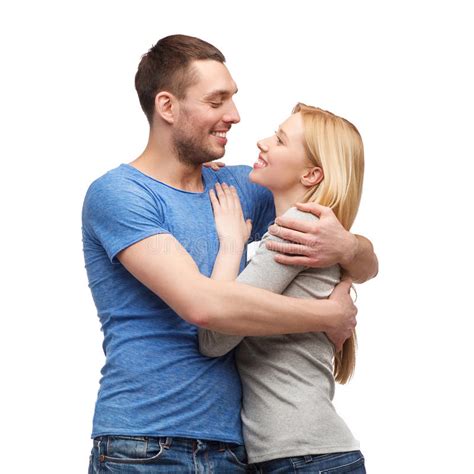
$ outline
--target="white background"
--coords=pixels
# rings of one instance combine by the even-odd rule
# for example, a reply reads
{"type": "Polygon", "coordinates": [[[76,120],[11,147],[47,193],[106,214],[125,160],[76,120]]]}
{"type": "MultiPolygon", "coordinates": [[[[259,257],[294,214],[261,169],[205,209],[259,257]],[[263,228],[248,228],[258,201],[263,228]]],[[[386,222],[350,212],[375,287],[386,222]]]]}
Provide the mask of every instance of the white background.
{"type": "Polygon", "coordinates": [[[87,468],[92,415],[103,358],[101,335],[82,260],[80,211],[84,194],[91,181],[109,169],[135,158],[145,146],[148,129],[134,90],[133,79],[141,55],[161,37],[180,32],[208,40],[222,50],[240,90],[236,99],[243,121],[230,132],[225,162],[252,164],[256,156],[255,140],[272,133],[298,100],[326,108],[356,123],[364,139],[366,151],[366,179],[362,206],[353,230],[372,239],[381,264],[378,278],[359,287],[359,357],[356,376],[348,386],[338,388],[337,407],[361,443],[370,474],[473,472],[466,452],[472,452],[473,394],[470,383],[472,372],[472,214],[473,130],[472,16],[468,12],[468,2],[299,1],[201,2],[118,1],[4,2],[0,8],[1,86],[0,90],[1,150],[2,275],[1,390],[2,473],[85,473],[87,468]]]}

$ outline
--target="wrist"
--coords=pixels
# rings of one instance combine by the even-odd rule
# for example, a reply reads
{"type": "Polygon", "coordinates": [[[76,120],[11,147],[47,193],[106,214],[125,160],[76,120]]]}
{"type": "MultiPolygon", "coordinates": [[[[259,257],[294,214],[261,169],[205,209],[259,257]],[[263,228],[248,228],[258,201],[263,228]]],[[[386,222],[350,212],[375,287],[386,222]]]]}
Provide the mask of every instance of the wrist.
{"type": "Polygon", "coordinates": [[[243,251],[245,247],[245,243],[238,239],[226,238],[222,238],[224,239],[220,239],[219,246],[219,252],[228,255],[235,255],[237,254],[241,256],[243,251]]]}
{"type": "Polygon", "coordinates": [[[336,301],[329,299],[325,299],[321,300],[312,300],[315,306],[311,313],[318,315],[318,317],[314,319],[314,325],[313,332],[324,332],[333,330],[337,326],[335,322],[339,319],[341,312],[340,305],[336,301]]]}
{"type": "Polygon", "coordinates": [[[340,263],[342,267],[346,267],[352,263],[356,256],[359,250],[359,241],[357,236],[347,231],[346,243],[343,247],[343,251],[340,259],[340,263]]]}

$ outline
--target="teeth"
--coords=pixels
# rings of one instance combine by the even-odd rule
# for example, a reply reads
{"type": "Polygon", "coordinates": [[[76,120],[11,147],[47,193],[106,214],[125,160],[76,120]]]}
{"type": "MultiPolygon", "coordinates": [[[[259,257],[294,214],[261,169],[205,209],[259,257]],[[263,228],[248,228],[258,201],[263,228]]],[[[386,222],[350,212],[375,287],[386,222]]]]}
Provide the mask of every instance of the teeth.
{"type": "Polygon", "coordinates": [[[212,132],[210,133],[218,137],[225,138],[226,138],[226,132],[212,132]]]}

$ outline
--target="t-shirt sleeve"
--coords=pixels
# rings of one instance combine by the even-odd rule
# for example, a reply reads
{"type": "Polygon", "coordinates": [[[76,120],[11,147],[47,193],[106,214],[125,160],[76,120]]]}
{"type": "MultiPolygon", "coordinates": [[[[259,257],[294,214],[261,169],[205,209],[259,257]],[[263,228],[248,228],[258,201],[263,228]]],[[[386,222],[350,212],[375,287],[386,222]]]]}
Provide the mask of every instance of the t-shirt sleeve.
{"type": "Polygon", "coordinates": [[[129,246],[155,234],[170,233],[164,223],[163,208],[157,197],[151,194],[148,190],[132,180],[121,176],[108,177],[106,174],[91,185],[86,195],[83,208],[83,228],[90,238],[95,239],[105,250],[112,263],[116,263],[116,255],[129,246]]]}
{"type": "MultiPolygon", "coordinates": [[[[275,261],[274,257],[276,253],[266,248],[266,242],[270,240],[280,242],[288,242],[276,236],[266,233],[263,237],[253,257],[237,279],[238,282],[261,288],[278,294],[282,294],[290,283],[292,282],[299,273],[307,268],[306,266],[296,265],[284,265],[275,261]]],[[[292,208],[283,215],[289,217],[300,218],[299,211],[294,212],[292,208]]]]}
{"type": "Polygon", "coordinates": [[[219,357],[224,355],[233,349],[243,340],[242,336],[227,335],[210,330],[201,328],[199,328],[198,333],[199,349],[202,354],[208,357],[219,357]]]}

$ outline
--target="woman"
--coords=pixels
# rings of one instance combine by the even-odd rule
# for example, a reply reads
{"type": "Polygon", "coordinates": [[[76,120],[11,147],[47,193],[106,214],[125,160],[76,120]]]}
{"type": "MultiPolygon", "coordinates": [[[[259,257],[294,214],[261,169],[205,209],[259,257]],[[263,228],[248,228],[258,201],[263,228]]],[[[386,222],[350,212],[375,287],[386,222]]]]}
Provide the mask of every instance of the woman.
{"type": "MultiPolygon", "coordinates": [[[[258,472],[340,472],[365,473],[364,460],[357,442],[332,405],[335,382],[346,383],[351,376],[355,363],[355,334],[345,342],[342,350],[336,353],[334,347],[324,333],[311,333],[264,337],[247,337],[231,336],[199,329],[200,351],[211,358],[223,355],[237,346],[235,356],[243,387],[242,419],[244,438],[249,460],[258,472]]],[[[283,215],[307,220],[318,219],[311,214],[299,211],[294,206],[296,202],[316,202],[331,208],[346,230],[350,229],[356,215],[362,191],[364,160],[362,140],[356,128],[348,121],[329,112],[298,103],[292,114],[274,135],[258,142],[259,156],[250,175],[250,180],[266,187],[273,193],[277,217],[283,215]]],[[[249,264],[239,276],[237,281],[294,297],[327,298],[341,278],[340,266],[321,269],[280,265],[274,261],[274,254],[265,247],[266,240],[282,240],[267,233],[249,264]]],[[[232,280],[237,277],[241,255],[249,235],[250,223],[244,221],[237,193],[233,187],[219,186],[210,195],[215,217],[220,247],[211,278],[232,280]]]]}

